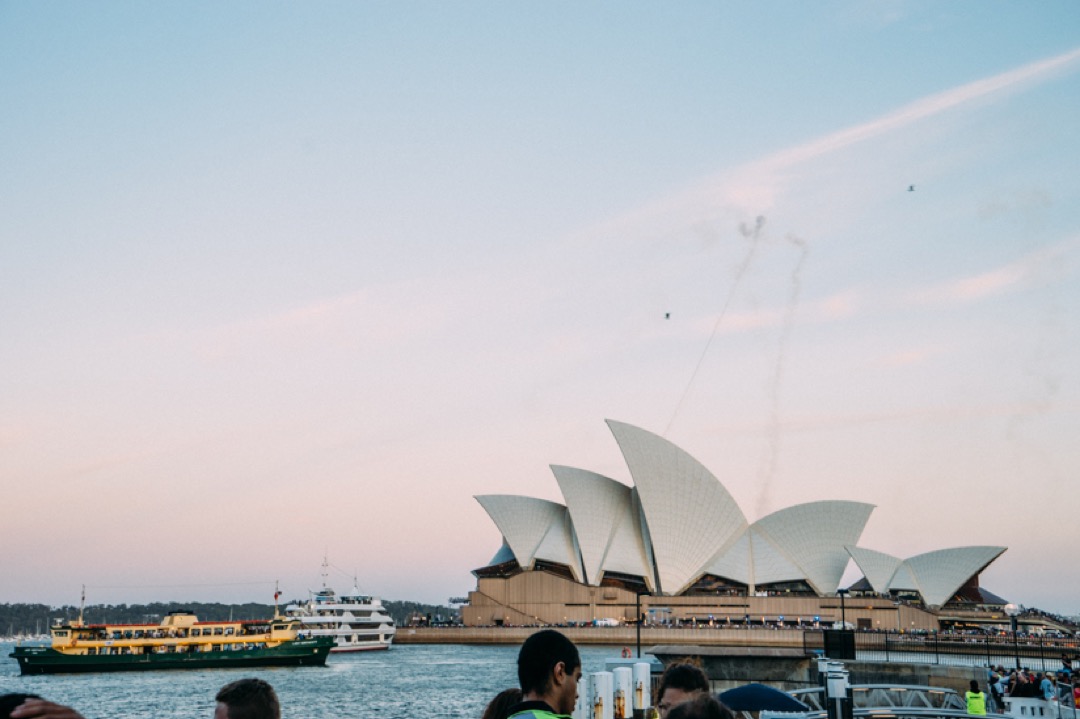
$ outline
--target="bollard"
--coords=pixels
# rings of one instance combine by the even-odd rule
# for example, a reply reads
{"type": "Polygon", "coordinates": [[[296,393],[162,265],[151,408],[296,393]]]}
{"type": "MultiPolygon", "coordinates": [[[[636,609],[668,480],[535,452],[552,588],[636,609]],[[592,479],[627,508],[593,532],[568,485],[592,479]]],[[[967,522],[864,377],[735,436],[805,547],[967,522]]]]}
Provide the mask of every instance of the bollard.
{"type": "Polygon", "coordinates": [[[589,674],[590,699],[592,715],[592,719],[614,719],[614,697],[613,676],[612,672],[601,671],[589,674]]]}
{"type": "Polygon", "coordinates": [[[591,698],[589,690],[589,677],[583,674],[579,680],[577,688],[578,692],[574,709],[572,713],[572,719],[593,719],[592,711],[591,698]]]}
{"type": "Polygon", "coordinates": [[[634,717],[643,717],[652,704],[651,690],[652,676],[652,669],[650,664],[645,662],[637,662],[632,666],[634,691],[633,702],[634,717]]]}
{"type": "Polygon", "coordinates": [[[826,706],[828,719],[853,719],[853,705],[850,684],[848,680],[849,674],[841,662],[828,662],[826,685],[826,706]]]}
{"type": "Polygon", "coordinates": [[[632,719],[633,705],[633,669],[626,666],[613,668],[613,705],[614,719],[632,719]]]}

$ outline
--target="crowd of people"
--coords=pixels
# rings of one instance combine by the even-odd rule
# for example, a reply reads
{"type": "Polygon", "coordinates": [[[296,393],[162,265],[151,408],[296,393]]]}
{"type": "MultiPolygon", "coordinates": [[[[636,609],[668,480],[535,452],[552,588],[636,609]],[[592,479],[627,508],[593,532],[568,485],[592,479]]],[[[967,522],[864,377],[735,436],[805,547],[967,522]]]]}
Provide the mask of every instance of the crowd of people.
{"type": "MultiPolygon", "coordinates": [[[[1022,668],[1009,671],[1002,666],[990,666],[987,671],[986,692],[987,698],[992,707],[999,711],[1004,710],[1004,697],[1043,699],[1050,702],[1058,702],[1061,697],[1060,684],[1068,685],[1072,689],[1074,706],[1080,706],[1080,672],[1074,666],[1073,659],[1063,653],[1061,659],[1062,667],[1056,671],[1036,672],[1026,668],[1022,668]]],[[[973,695],[979,693],[978,683],[973,681],[971,691],[968,692],[969,704],[973,695]]]]}

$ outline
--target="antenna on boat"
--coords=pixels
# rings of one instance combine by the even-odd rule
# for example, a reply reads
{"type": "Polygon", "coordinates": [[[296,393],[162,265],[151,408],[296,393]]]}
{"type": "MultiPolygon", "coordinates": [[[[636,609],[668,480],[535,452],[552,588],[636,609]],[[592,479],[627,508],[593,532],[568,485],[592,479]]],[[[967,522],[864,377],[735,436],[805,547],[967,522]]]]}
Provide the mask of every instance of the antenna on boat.
{"type": "Polygon", "coordinates": [[[84,616],[85,594],[85,584],[83,584],[81,588],[81,595],[79,617],[79,626],[84,626],[84,616]]]}
{"type": "Polygon", "coordinates": [[[279,619],[281,615],[280,615],[278,607],[278,600],[281,595],[279,588],[279,580],[275,580],[274,605],[274,618],[279,619]]]}
{"type": "Polygon", "coordinates": [[[322,580],[322,588],[325,589],[327,588],[327,581],[329,564],[328,563],[328,555],[324,552],[324,560],[322,566],[322,570],[321,574],[322,580]]]}

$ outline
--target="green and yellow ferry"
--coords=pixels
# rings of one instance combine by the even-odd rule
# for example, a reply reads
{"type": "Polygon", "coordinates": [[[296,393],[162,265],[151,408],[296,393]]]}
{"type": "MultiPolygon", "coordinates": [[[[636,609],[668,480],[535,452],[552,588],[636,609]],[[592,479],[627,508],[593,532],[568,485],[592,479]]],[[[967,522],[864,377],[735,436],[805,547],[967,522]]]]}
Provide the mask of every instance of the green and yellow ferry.
{"type": "Polygon", "coordinates": [[[10,656],[17,659],[22,675],[66,673],[238,667],[295,666],[324,666],[329,652],[335,642],[333,637],[304,637],[300,621],[279,617],[267,620],[200,622],[194,613],[179,611],[170,613],[158,624],[86,624],[81,619],[57,623],[51,627],[52,646],[17,646],[10,656]]]}

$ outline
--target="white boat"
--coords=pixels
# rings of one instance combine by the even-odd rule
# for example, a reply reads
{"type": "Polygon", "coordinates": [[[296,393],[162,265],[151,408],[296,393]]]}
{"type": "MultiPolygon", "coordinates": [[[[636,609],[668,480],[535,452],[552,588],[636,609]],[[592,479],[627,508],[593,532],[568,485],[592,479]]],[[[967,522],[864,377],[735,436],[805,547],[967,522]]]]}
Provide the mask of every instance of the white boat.
{"type": "Polygon", "coordinates": [[[304,634],[335,637],[336,643],[330,652],[348,652],[389,649],[396,630],[393,620],[384,608],[381,599],[361,593],[355,583],[352,592],[339,595],[332,589],[326,586],[326,570],[328,565],[324,560],[323,585],[321,590],[312,593],[308,601],[301,604],[289,604],[285,610],[286,616],[300,620],[304,634]]]}

